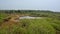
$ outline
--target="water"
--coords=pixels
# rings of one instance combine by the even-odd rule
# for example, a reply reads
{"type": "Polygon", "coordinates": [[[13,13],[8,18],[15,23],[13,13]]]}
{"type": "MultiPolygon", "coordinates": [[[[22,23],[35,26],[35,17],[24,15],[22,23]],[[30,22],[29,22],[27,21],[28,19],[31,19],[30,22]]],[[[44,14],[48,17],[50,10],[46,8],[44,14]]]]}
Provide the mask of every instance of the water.
{"type": "Polygon", "coordinates": [[[23,16],[18,19],[41,19],[43,17],[35,17],[27,16],[23,16]]]}

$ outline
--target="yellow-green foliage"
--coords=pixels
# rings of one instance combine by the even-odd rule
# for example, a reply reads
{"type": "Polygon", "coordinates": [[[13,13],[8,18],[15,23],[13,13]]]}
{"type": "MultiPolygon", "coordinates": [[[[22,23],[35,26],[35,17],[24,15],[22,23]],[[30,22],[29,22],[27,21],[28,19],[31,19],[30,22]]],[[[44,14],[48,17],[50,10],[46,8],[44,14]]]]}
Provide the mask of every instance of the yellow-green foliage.
{"type": "Polygon", "coordinates": [[[48,22],[46,21],[48,20],[40,19],[32,19],[34,20],[30,19],[24,19],[20,20],[20,22],[18,24],[18,25],[13,24],[13,26],[11,28],[7,26],[2,28],[1,26],[0,30],[0,34],[55,34],[56,32],[52,25],[48,22]]]}
{"type": "Polygon", "coordinates": [[[9,23],[5,26],[1,27],[1,23],[4,24],[2,22],[4,17],[5,19],[5,17],[9,15],[7,14],[0,14],[0,34],[56,34],[56,31],[60,31],[60,20],[59,20],[55,17],[54,19],[53,17],[49,18],[49,17],[41,19],[21,19],[20,22],[16,23],[18,24],[12,23],[12,27],[11,25],[7,25],[10,23],[6,22],[9,23]]]}
{"type": "Polygon", "coordinates": [[[4,21],[2,20],[8,16],[8,14],[2,13],[0,13],[0,14],[0,23],[4,21]]]}

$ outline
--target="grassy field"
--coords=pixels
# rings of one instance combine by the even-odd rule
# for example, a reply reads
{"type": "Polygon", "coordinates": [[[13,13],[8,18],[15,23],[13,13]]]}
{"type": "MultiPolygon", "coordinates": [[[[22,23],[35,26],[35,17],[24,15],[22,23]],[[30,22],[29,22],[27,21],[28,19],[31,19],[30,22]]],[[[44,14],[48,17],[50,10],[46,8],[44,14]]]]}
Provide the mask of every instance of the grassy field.
{"type": "Polygon", "coordinates": [[[11,23],[13,24],[7,23],[9,24],[5,23],[2,27],[1,25],[0,31],[0,34],[55,34],[56,32],[53,26],[46,20],[40,19],[42,20],[38,19],[35,19],[31,20],[27,19],[23,19],[22,21],[21,19],[19,23],[11,23]]]}
{"type": "MultiPolygon", "coordinates": [[[[49,17],[51,16],[41,19],[20,19],[19,22],[15,22],[11,20],[7,22],[4,22],[4,18],[8,17],[9,16],[13,17],[9,14],[5,13],[0,13],[0,34],[60,34],[60,19],[56,17],[49,17]]],[[[14,15],[13,19],[15,17],[14,15]]]]}

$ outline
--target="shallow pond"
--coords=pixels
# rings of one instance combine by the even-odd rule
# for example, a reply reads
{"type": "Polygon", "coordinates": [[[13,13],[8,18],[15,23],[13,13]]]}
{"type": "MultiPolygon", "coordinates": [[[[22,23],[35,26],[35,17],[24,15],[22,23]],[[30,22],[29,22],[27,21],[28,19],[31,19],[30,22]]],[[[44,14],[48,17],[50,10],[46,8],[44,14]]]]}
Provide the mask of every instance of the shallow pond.
{"type": "Polygon", "coordinates": [[[27,16],[23,16],[18,19],[41,19],[43,17],[35,17],[27,16]]]}

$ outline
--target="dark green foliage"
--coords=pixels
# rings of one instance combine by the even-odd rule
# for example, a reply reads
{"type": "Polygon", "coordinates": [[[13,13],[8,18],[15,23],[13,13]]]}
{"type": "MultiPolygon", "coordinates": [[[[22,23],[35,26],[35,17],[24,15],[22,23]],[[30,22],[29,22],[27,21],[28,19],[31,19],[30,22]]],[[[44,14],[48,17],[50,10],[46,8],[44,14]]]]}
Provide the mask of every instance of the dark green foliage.
{"type": "Polygon", "coordinates": [[[25,14],[30,14],[28,15],[33,16],[44,17],[60,17],[60,12],[55,12],[47,10],[0,10],[0,13],[5,13],[12,14],[16,13],[25,14]]]}

